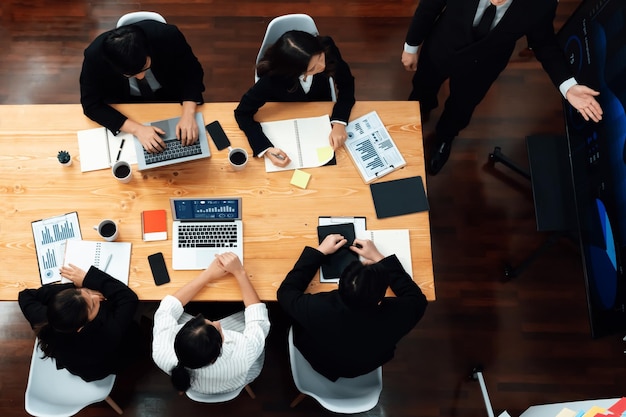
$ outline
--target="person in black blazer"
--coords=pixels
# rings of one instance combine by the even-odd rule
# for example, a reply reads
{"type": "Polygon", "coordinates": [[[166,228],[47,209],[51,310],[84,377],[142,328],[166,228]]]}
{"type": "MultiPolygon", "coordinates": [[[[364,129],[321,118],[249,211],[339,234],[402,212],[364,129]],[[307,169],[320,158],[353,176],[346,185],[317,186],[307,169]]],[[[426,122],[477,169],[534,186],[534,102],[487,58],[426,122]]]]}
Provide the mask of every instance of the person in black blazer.
{"type": "Polygon", "coordinates": [[[289,155],[274,146],[263,132],[261,126],[253,117],[266,102],[290,102],[331,101],[329,77],[333,77],[337,92],[337,100],[331,116],[332,130],[329,139],[330,145],[337,150],[347,139],[346,127],[355,99],[354,78],[347,63],[342,58],[340,52],[331,38],[315,36],[303,31],[287,31],[266,52],[257,65],[258,82],[245,93],[235,111],[235,117],[241,130],[246,134],[254,155],[260,157],[267,155],[274,165],[284,167],[290,163],[289,155]]]}
{"type": "Polygon", "coordinates": [[[357,261],[347,266],[340,276],[338,289],[329,292],[313,294],[305,293],[311,281],[326,258],[348,242],[342,235],[332,234],[327,236],[317,248],[305,247],[300,257],[278,289],[277,296],[279,304],[293,320],[294,344],[316,371],[334,382],[340,377],[354,377],[371,372],[393,358],[396,345],[417,323],[425,312],[427,301],[421,290],[405,271],[395,255],[384,257],[376,248],[372,241],[356,239],[350,249],[365,258],[365,264],[357,261]],[[384,297],[388,287],[394,292],[395,297],[384,297]]]}
{"type": "Polygon", "coordinates": [[[25,289],[19,293],[18,300],[20,308],[39,338],[39,345],[45,356],[54,358],[58,369],[66,368],[70,372],[88,382],[102,379],[111,374],[117,374],[137,356],[140,346],[138,327],[133,320],[138,304],[137,295],[124,284],[102,271],[92,266],[87,272],[73,265],[61,267],[61,275],[73,282],[65,284],[49,284],[36,289],[25,289]]]}
{"type": "Polygon", "coordinates": [[[177,137],[186,145],[195,143],[199,136],[199,128],[195,120],[196,106],[203,103],[202,93],[205,89],[203,82],[204,71],[185,38],[176,26],[150,20],[145,20],[129,25],[123,26],[99,35],[84,51],[84,58],[80,79],[81,103],[85,115],[117,135],[121,131],[131,133],[136,136],[148,152],[160,152],[166,147],[159,135],[166,133],[156,127],[146,126],[129,118],[109,105],[113,103],[144,102],[182,102],[181,119],[176,128],[177,137]]]}
{"type": "Polygon", "coordinates": [[[420,0],[407,33],[402,62],[407,70],[414,71],[413,88],[408,100],[419,100],[423,117],[427,119],[430,111],[438,105],[437,94],[443,82],[449,78],[450,93],[441,116],[436,126],[436,145],[428,163],[428,170],[431,175],[438,173],[449,157],[452,142],[459,132],[469,124],[474,109],[483,99],[491,85],[506,66],[519,38],[526,35],[529,46],[563,96],[577,109],[586,120],[600,121],[603,112],[594,97],[600,93],[577,83],[557,42],[553,25],[558,0],[420,0]],[[479,29],[481,18],[491,3],[495,12],[492,23],[487,23],[486,35],[479,29]],[[417,54],[419,46],[419,63],[417,54]]]}

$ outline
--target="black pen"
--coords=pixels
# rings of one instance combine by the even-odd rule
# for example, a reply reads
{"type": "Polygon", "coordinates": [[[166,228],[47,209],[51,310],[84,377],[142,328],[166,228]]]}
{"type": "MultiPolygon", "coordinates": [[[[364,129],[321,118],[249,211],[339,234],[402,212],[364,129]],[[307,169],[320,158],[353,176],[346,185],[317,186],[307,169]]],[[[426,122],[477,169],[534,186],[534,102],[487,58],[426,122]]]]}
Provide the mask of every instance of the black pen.
{"type": "Polygon", "coordinates": [[[118,162],[121,156],[121,155],[125,141],[125,138],[123,138],[121,142],[119,150],[116,158],[116,162],[118,162]]]}

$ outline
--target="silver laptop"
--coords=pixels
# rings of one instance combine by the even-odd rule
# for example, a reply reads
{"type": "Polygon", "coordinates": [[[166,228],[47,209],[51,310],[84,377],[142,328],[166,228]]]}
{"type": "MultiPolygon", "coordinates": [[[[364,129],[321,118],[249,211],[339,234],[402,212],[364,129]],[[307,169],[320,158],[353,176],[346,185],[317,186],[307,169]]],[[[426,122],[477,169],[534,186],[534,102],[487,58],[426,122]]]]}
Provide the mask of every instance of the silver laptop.
{"type": "Polygon", "coordinates": [[[214,259],[215,255],[229,251],[237,254],[243,263],[243,240],[242,201],[241,197],[205,197],[199,198],[193,197],[191,198],[170,198],[173,220],[173,238],[172,261],[174,270],[196,270],[206,268],[214,259]]]}
{"type": "Polygon", "coordinates": [[[202,114],[198,112],[195,116],[199,131],[199,139],[194,145],[182,146],[180,141],[176,137],[176,132],[175,128],[180,118],[180,117],[151,122],[147,124],[161,128],[165,133],[162,137],[166,145],[166,149],[162,152],[158,153],[149,153],[145,151],[139,140],[135,138],[134,142],[136,151],[138,170],[144,170],[199,159],[206,158],[211,156],[202,114]]]}

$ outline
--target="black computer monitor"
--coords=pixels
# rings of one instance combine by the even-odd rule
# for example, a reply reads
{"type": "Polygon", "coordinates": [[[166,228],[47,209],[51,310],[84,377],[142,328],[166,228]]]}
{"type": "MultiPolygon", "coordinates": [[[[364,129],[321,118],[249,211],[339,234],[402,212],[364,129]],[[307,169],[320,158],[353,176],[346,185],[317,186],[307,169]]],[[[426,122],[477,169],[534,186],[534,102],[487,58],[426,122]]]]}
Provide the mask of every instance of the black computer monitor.
{"type": "Polygon", "coordinates": [[[603,119],[600,123],[586,122],[566,101],[564,108],[583,260],[592,336],[597,337],[626,329],[626,276],[624,266],[626,255],[626,0],[584,0],[557,34],[560,43],[579,83],[588,85],[601,93],[597,98],[604,111],[603,119]]]}

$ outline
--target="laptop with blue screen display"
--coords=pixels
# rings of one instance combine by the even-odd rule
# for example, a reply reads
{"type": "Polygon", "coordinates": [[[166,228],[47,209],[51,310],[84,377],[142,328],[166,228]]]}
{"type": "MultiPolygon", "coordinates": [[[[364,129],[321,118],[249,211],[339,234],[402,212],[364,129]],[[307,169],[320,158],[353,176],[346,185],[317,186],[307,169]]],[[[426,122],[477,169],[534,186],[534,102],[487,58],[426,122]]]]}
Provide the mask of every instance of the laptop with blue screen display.
{"type": "Polygon", "coordinates": [[[137,159],[137,164],[138,170],[145,170],[209,157],[211,156],[202,113],[197,112],[195,117],[199,130],[199,138],[193,145],[182,146],[181,141],[176,138],[176,126],[181,117],[178,117],[156,121],[146,124],[158,127],[166,133],[160,136],[165,143],[166,147],[164,151],[156,153],[149,153],[145,151],[139,140],[135,137],[134,142],[137,159]]]}
{"type": "Polygon", "coordinates": [[[173,219],[172,260],[172,269],[177,270],[197,270],[204,269],[214,260],[215,255],[230,251],[237,255],[243,263],[243,240],[242,201],[241,197],[193,197],[191,198],[170,198],[173,219]]]}

